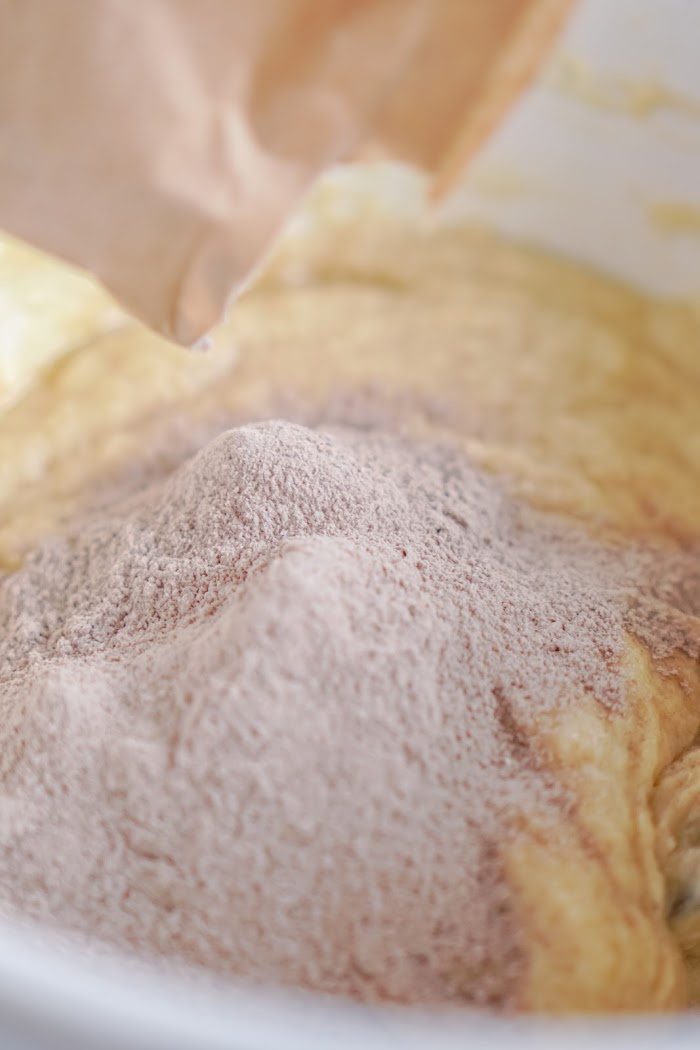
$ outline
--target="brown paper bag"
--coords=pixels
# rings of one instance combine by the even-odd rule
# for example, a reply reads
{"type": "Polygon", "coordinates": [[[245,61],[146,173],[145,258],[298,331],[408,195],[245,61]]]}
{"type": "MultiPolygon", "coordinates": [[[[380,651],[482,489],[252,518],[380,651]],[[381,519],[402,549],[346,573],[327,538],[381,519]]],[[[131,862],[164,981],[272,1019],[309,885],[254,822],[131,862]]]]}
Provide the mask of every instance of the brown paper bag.
{"type": "Polygon", "coordinates": [[[168,337],[190,344],[215,324],[313,178],[333,161],[381,152],[434,170],[437,190],[442,191],[529,76],[571,0],[0,0],[0,227],[94,273],[128,309],[168,337]]]}

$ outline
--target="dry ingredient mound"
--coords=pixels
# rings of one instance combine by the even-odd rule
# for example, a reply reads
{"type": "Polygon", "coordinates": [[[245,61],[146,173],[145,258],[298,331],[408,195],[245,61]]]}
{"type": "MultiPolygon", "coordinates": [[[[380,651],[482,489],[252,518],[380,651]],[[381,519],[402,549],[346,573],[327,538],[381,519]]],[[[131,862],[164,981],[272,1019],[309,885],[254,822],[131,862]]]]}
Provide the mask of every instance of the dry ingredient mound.
{"type": "Polygon", "coordinates": [[[225,431],[172,474],[74,526],[66,536],[45,543],[0,589],[0,903],[4,916],[27,916],[150,956],[166,956],[217,971],[372,999],[508,1004],[516,993],[523,951],[500,863],[500,849],[520,813],[549,814],[568,804],[529,741],[539,715],[588,693],[612,710],[624,700],[618,659],[628,619],[662,651],[681,639],[683,614],[698,599],[680,568],[653,586],[653,557],[603,550],[572,529],[516,504],[454,449],[360,428],[314,428],[269,421],[225,431]],[[674,611],[674,588],[683,582],[683,611],[674,611]]]}

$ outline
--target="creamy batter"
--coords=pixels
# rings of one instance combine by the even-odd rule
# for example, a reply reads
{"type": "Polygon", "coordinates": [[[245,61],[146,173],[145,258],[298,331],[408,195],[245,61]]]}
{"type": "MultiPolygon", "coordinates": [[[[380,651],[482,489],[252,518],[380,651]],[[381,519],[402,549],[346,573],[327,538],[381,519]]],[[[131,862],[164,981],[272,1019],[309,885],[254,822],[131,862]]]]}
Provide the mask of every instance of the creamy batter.
{"type": "MultiPolygon", "coordinates": [[[[2,419],[0,429],[4,518],[0,546],[5,567],[19,566],[42,536],[66,529],[77,514],[119,504],[137,509],[145,491],[218,434],[243,420],[291,415],[313,432],[327,424],[398,431],[402,441],[449,444],[472,470],[496,475],[503,497],[568,517],[590,544],[662,549],[654,563],[687,558],[685,577],[692,580],[700,518],[698,399],[700,364],[686,351],[698,334],[698,318],[690,306],[652,302],[595,275],[473,230],[425,231],[372,214],[338,217],[321,195],[315,205],[326,221],[287,241],[255,288],[236,309],[209,357],[185,358],[130,324],[66,353],[2,419]]],[[[694,950],[692,836],[685,832],[695,802],[691,752],[662,779],[649,805],[654,785],[671,761],[691,745],[699,722],[695,612],[691,590],[681,602],[681,645],[657,645],[637,621],[615,635],[615,681],[621,693],[611,707],[603,679],[566,681],[566,702],[541,706],[516,746],[537,753],[544,782],[556,784],[554,812],[541,800],[520,808],[517,826],[491,839],[516,941],[497,925],[501,945],[512,943],[517,966],[497,970],[506,990],[476,994],[483,972],[464,949],[465,968],[449,987],[436,985],[430,952],[414,950],[412,965],[433,976],[415,985],[438,998],[505,1001],[530,1009],[670,1007],[688,1001],[687,971],[671,926],[689,951],[694,950]]],[[[363,994],[415,999],[407,969],[372,975],[373,950],[364,950],[369,975],[333,985],[280,968],[247,972],[363,994]]],[[[167,896],[167,887],[156,879],[146,891],[167,896]]],[[[301,575],[313,577],[313,557],[301,575]]]]}

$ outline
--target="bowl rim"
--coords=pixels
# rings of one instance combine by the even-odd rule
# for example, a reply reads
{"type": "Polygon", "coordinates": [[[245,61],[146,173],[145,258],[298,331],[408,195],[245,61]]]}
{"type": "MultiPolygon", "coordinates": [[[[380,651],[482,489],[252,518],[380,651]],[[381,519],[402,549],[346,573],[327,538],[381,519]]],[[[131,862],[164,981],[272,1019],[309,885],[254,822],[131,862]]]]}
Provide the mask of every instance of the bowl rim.
{"type": "Polygon", "coordinates": [[[85,1050],[193,1050],[330,1050],[473,1050],[486,1046],[508,1050],[552,1050],[566,1044],[570,1050],[658,1050],[700,1045],[700,1013],[691,1011],[661,1015],[551,1018],[497,1017],[478,1011],[453,1009],[438,1011],[419,1008],[356,1004],[323,995],[217,981],[193,975],[167,973],[124,954],[84,952],[76,942],[53,938],[37,927],[0,925],[0,1043],[40,1050],[81,1047],[85,1050]]]}

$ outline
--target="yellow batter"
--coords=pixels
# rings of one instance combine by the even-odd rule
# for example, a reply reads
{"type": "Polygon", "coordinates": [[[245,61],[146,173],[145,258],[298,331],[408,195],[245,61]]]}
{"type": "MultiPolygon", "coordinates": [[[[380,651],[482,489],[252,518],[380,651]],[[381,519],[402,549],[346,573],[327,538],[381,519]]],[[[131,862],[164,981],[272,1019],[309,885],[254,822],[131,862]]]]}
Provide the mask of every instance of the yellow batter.
{"type": "MultiPolygon", "coordinates": [[[[700,313],[690,305],[654,302],[593,273],[473,229],[432,231],[386,216],[367,201],[356,212],[340,214],[322,189],[310,207],[316,220],[286,239],[260,280],[238,305],[207,356],[173,349],[122,316],[87,288],[83,334],[56,309],[51,353],[27,355],[27,371],[22,374],[22,345],[17,346],[17,390],[7,389],[0,421],[0,567],[12,568],[39,537],[57,528],[77,507],[99,498],[99,486],[107,477],[129,484],[136,470],[149,471],[149,455],[176,462],[217,419],[277,413],[282,395],[305,399],[311,412],[339,391],[374,389],[412,406],[404,409],[405,425],[422,432],[445,428],[462,437],[471,454],[532,503],[582,519],[590,529],[676,541],[700,541],[700,357],[694,352],[700,333],[700,313]]],[[[700,673],[686,656],[669,657],[678,677],[664,676],[640,643],[628,639],[629,702],[623,714],[611,717],[589,698],[540,725],[541,744],[577,799],[575,813],[554,838],[530,824],[503,851],[527,936],[528,960],[520,999],[525,1009],[661,1009],[682,1006],[700,992],[700,752],[692,748],[700,723],[700,673]]],[[[37,272],[37,285],[63,279],[58,268],[37,272]]],[[[11,280],[13,245],[5,247],[5,288],[11,280]]]]}

